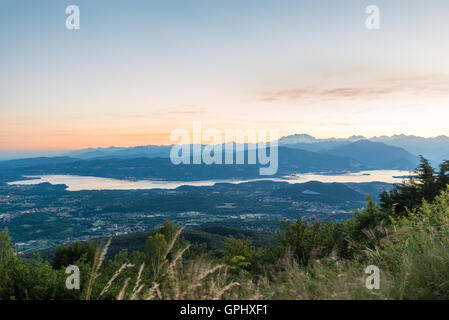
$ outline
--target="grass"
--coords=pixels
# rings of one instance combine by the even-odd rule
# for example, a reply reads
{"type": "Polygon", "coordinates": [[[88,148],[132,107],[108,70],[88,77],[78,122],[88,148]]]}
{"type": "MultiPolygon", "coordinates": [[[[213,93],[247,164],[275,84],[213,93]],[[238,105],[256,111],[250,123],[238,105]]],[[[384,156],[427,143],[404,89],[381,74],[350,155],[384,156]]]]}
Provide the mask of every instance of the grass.
{"type": "MultiPolygon", "coordinates": [[[[166,249],[154,270],[157,277],[144,278],[145,264],[136,265],[127,263],[122,264],[104,284],[95,299],[103,298],[114,284],[118,289],[115,298],[119,300],[128,300],[239,299],[314,300],[393,299],[449,299],[449,192],[444,192],[431,204],[424,202],[420,208],[387,227],[381,224],[372,230],[364,231],[371,243],[370,247],[358,248],[358,255],[349,261],[333,255],[320,259],[314,259],[306,266],[300,266],[289,252],[265,275],[256,277],[244,272],[238,273],[231,272],[228,266],[219,263],[207,256],[202,255],[188,259],[182,259],[189,248],[188,244],[181,246],[175,245],[183,229],[179,227],[170,240],[166,249]],[[367,290],[365,283],[368,276],[364,270],[369,265],[377,265],[380,269],[380,290],[367,290]],[[126,273],[130,269],[136,271],[126,273]]],[[[101,273],[101,269],[110,241],[103,248],[98,250],[91,271],[85,298],[91,299],[94,285],[101,273]]]]}
{"type": "MultiPolygon", "coordinates": [[[[154,280],[148,285],[142,283],[142,275],[144,270],[145,264],[141,264],[135,278],[127,277],[124,281],[119,292],[116,297],[117,300],[168,300],[173,299],[177,300],[190,299],[218,299],[222,298],[240,284],[229,279],[227,267],[223,265],[210,263],[211,261],[202,257],[183,262],[182,256],[189,248],[189,244],[179,249],[174,250],[174,246],[183,229],[179,228],[172,238],[157,268],[158,279],[162,279],[163,281],[154,280]],[[171,258],[168,257],[170,253],[171,258]]],[[[87,300],[91,299],[94,284],[101,274],[100,271],[111,240],[102,249],[98,248],[89,278],[85,299],[87,300]]],[[[103,297],[110,289],[112,285],[126,269],[136,267],[132,264],[123,264],[106,283],[97,298],[103,297]]]]}

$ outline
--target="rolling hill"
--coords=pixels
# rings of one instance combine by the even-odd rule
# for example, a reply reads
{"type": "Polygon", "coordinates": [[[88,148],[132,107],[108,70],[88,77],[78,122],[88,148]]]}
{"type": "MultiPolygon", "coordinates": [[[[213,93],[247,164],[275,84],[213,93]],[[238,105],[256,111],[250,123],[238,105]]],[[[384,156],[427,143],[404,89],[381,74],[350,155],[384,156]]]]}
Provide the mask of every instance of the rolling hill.
{"type": "Polygon", "coordinates": [[[303,201],[325,203],[330,204],[339,203],[364,201],[365,195],[356,191],[341,183],[323,183],[316,181],[312,181],[307,183],[295,184],[273,191],[272,196],[279,198],[289,199],[297,201],[303,201]]]}

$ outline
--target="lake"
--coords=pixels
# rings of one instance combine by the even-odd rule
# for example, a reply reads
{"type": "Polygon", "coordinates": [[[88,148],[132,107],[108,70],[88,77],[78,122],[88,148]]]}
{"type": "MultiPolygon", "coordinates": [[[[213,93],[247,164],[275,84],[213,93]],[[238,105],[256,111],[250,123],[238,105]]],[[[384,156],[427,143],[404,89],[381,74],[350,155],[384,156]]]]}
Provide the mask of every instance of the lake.
{"type": "Polygon", "coordinates": [[[302,183],[311,181],[349,183],[350,182],[372,182],[376,181],[390,183],[401,183],[404,179],[400,177],[411,175],[409,171],[393,170],[373,170],[352,173],[336,174],[327,174],[313,173],[297,174],[282,178],[270,178],[243,180],[207,180],[187,182],[183,181],[158,181],[146,180],[134,181],[106,178],[86,176],[62,175],[51,175],[25,176],[28,180],[9,182],[8,185],[32,185],[47,182],[53,184],[63,184],[67,185],[69,191],[93,190],[122,190],[153,189],[157,188],[166,189],[174,189],[182,185],[197,186],[211,186],[217,183],[234,183],[234,184],[246,182],[267,180],[294,183],[302,183]]]}

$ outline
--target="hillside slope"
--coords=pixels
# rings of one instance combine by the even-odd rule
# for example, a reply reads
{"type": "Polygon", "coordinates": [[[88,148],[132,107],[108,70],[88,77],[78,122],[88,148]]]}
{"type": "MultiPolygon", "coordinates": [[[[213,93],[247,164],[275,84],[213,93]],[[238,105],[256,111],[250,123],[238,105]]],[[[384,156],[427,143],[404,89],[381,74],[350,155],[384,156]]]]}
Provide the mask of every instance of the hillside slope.
{"type": "Polygon", "coordinates": [[[391,169],[412,170],[418,165],[418,158],[405,150],[401,148],[387,145],[385,143],[373,142],[366,140],[361,140],[347,145],[334,148],[329,150],[321,151],[323,153],[344,157],[352,158],[362,163],[371,169],[391,169]]]}

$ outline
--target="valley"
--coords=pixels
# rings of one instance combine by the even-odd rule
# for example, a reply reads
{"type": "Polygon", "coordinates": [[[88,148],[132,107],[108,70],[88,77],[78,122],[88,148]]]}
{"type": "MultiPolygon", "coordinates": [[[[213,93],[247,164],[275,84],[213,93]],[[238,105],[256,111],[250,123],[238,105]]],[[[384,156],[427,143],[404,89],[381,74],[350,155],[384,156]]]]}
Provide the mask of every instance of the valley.
{"type": "Polygon", "coordinates": [[[391,184],[378,182],[364,183],[332,183],[310,182],[299,184],[290,184],[286,182],[257,181],[236,184],[220,183],[209,186],[182,186],[175,189],[121,190],[98,190],[68,191],[66,186],[43,183],[35,185],[6,185],[0,187],[0,225],[8,228],[17,252],[23,253],[53,247],[64,243],[90,240],[97,238],[152,231],[168,220],[191,229],[214,226],[225,226],[243,229],[273,232],[277,230],[279,220],[295,220],[299,218],[339,221],[352,217],[352,209],[364,207],[365,193],[372,193],[375,198],[384,189],[390,189],[391,184]]]}

